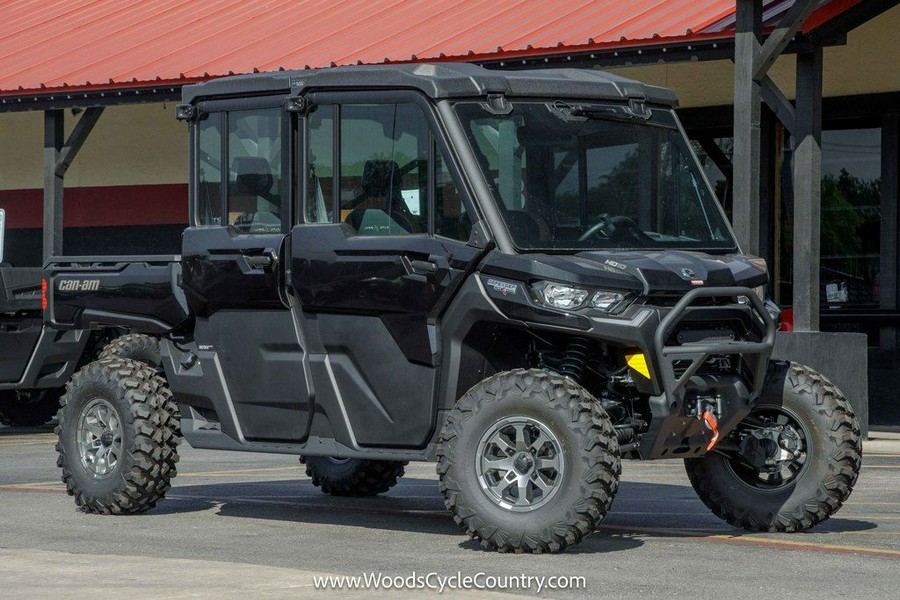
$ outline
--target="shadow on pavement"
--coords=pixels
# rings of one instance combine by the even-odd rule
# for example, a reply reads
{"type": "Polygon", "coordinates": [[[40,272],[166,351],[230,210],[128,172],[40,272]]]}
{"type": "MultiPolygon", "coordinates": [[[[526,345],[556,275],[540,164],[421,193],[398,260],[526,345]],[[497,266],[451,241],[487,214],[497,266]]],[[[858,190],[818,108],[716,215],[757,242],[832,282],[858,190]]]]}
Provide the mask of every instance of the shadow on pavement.
{"type": "Polygon", "coordinates": [[[34,427],[12,427],[4,425],[0,425],[0,437],[9,437],[33,434],[38,434],[53,433],[57,423],[55,419],[43,425],[34,427]]]}
{"type": "MultiPolygon", "coordinates": [[[[461,530],[453,522],[445,508],[435,480],[407,477],[386,495],[369,498],[332,497],[323,494],[306,479],[272,481],[215,483],[177,487],[170,492],[170,497],[147,515],[162,515],[216,508],[218,516],[293,522],[300,524],[346,526],[451,536],[461,536],[461,530]]],[[[680,537],[695,538],[722,535],[741,537],[749,533],[721,521],[706,509],[688,486],[625,481],[609,515],[596,533],[570,551],[580,553],[603,553],[635,549],[643,544],[642,538],[680,537]]],[[[857,532],[876,528],[877,524],[857,519],[842,519],[837,516],[813,529],[812,534],[857,532]]],[[[484,551],[476,540],[467,540],[460,543],[461,548],[476,551],[484,551]]],[[[790,538],[802,542],[804,534],[790,538]]]]}

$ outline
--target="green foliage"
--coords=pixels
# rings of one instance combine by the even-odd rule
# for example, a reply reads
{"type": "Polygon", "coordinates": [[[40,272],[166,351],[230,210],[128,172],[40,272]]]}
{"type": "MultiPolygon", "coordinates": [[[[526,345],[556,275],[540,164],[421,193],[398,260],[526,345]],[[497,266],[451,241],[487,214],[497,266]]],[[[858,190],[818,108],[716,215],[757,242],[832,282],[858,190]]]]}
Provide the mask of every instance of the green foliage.
{"type": "Polygon", "coordinates": [[[862,252],[866,246],[861,229],[866,222],[880,219],[878,206],[880,202],[880,179],[864,180],[849,173],[843,168],[837,178],[832,174],[826,174],[821,180],[821,192],[823,212],[821,223],[821,244],[823,254],[834,256],[856,254],[862,252]]]}

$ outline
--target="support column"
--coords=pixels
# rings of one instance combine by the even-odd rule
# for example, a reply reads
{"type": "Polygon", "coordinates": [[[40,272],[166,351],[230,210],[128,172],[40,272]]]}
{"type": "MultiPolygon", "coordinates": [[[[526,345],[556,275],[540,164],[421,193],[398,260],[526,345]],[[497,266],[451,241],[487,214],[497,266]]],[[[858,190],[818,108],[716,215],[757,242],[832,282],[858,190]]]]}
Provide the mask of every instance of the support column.
{"type": "Polygon", "coordinates": [[[759,190],[761,89],[759,83],[754,80],[754,62],[759,52],[762,26],[762,0],[737,0],[736,13],[734,98],[734,167],[733,222],[734,230],[743,251],[755,255],[759,255],[759,190]]]}
{"type": "Polygon", "coordinates": [[[64,110],[49,110],[44,112],[44,181],[43,214],[43,262],[54,256],[62,254],[63,246],[63,190],[64,180],[63,175],[57,175],[57,166],[60,154],[64,145],[64,110]]]}
{"type": "MultiPolygon", "coordinates": [[[[880,207],[881,217],[879,301],[879,307],[883,309],[896,310],[900,307],[900,263],[898,231],[900,231],[900,217],[898,171],[900,167],[900,113],[892,112],[884,115],[882,119],[881,158],[881,202],[880,207]]],[[[897,326],[881,327],[880,334],[880,347],[884,350],[895,350],[898,346],[898,335],[897,326]]]]}
{"type": "Polygon", "coordinates": [[[820,239],[821,197],[822,49],[817,47],[814,51],[797,54],[796,87],[797,91],[795,123],[793,176],[794,198],[793,267],[793,291],[794,327],[796,331],[819,331],[820,284],[819,280],[821,256],[820,239]]]}

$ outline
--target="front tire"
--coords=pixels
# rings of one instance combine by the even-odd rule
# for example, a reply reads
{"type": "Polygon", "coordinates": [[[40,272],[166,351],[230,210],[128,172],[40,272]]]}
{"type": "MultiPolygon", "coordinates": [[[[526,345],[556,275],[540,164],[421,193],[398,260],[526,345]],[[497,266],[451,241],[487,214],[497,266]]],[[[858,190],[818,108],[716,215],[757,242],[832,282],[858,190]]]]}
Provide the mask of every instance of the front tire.
{"type": "Polygon", "coordinates": [[[127,359],[107,358],[90,363],[76,373],[67,385],[58,416],[58,465],[62,470],[62,479],[77,505],[85,512],[103,514],[126,514],[143,512],[155,506],[164,496],[176,471],[178,436],[177,408],[165,383],[152,368],[141,362],[127,359]]]}
{"type": "Polygon", "coordinates": [[[804,366],[793,363],[773,361],[758,402],[729,439],[738,443],[742,452],[727,455],[714,451],[701,458],[685,459],[687,474],[700,499],[718,516],[731,524],[749,531],[794,532],[805,530],[827,519],[838,510],[850,495],[860,471],[862,446],[859,425],[848,401],[835,386],[820,374],[804,366]]]}
{"type": "Polygon", "coordinates": [[[59,409],[62,389],[41,389],[24,391],[8,390],[0,392],[0,423],[14,427],[35,427],[45,424],[54,417],[59,409]]]}
{"type": "Polygon", "coordinates": [[[300,462],[306,465],[306,473],[312,480],[313,484],[324,492],[334,496],[347,496],[362,497],[373,496],[386,492],[395,485],[404,473],[407,462],[398,461],[329,457],[325,456],[300,457],[300,462]]]}
{"type": "Polygon", "coordinates": [[[560,552],[591,534],[608,512],[616,492],[621,469],[617,439],[609,418],[589,392],[565,377],[539,370],[517,370],[496,374],[473,387],[456,404],[443,427],[437,452],[440,488],[455,521],[485,548],[506,552],[560,552]]]}

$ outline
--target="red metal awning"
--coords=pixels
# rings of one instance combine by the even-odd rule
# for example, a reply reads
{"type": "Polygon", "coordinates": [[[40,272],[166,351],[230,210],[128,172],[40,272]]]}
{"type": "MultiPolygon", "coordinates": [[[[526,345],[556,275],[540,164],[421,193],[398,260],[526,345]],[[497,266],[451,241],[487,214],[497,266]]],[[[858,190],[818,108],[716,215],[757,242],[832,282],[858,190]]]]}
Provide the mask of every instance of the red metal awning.
{"type": "MultiPolygon", "coordinates": [[[[440,60],[478,61],[650,45],[732,36],[735,0],[248,0],[7,0],[0,11],[0,96],[48,93],[61,89],[90,90],[181,83],[232,74],[346,64],[440,60]]],[[[817,13],[849,8],[860,0],[824,0],[817,13]]],[[[768,0],[767,17],[781,13],[791,0],[768,0]]]]}

